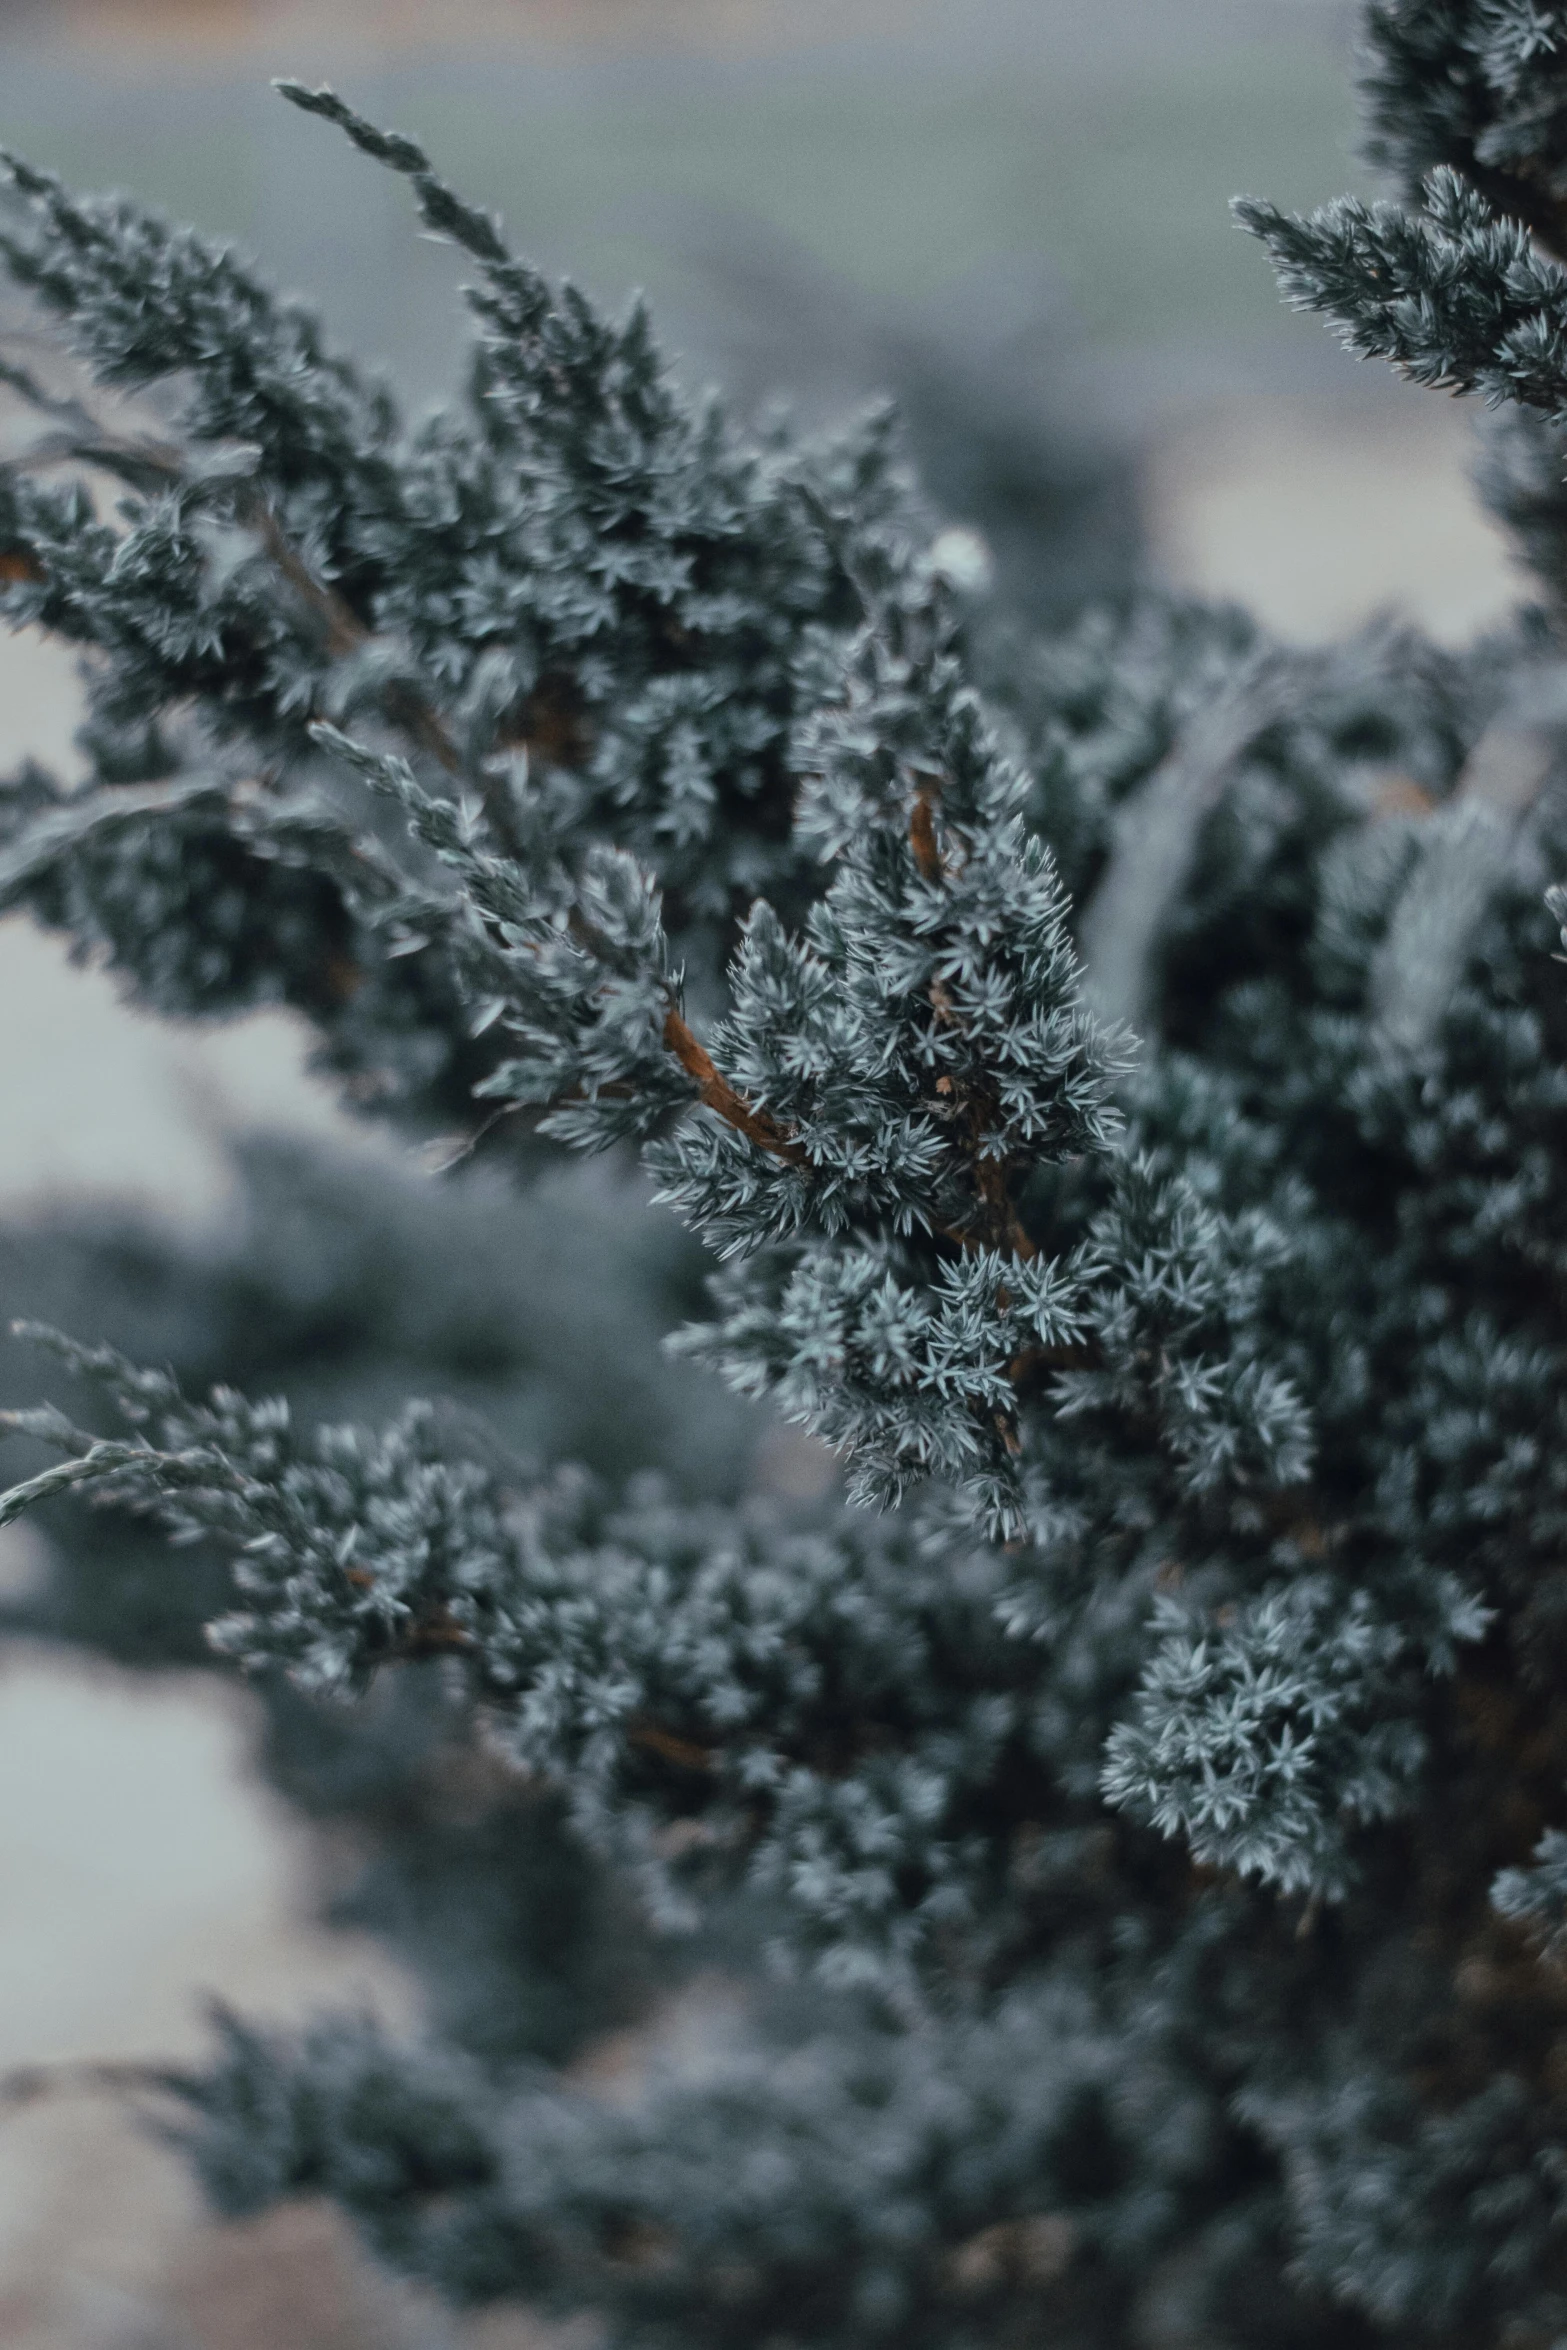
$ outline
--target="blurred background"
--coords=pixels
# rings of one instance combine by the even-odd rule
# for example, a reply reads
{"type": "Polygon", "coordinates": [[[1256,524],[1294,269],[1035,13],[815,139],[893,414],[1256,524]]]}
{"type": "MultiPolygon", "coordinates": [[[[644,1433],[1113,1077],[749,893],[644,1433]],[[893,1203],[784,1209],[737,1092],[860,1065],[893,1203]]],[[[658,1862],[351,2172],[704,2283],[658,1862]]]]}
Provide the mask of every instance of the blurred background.
{"type": "MultiPolygon", "coordinates": [[[[1501,614],[1517,592],[1500,544],[1469,495],[1463,413],[1346,361],[1317,326],[1282,310],[1261,252],[1230,225],[1226,199],[1247,190],[1300,206],[1364,183],[1351,155],[1353,9],[1340,0],[547,0],[52,0],[0,0],[0,139],[79,186],[122,186],[254,251],[274,276],[319,301],[337,337],[382,362],[416,405],[441,396],[464,345],[451,255],[416,236],[403,188],[269,94],[273,73],[334,80],[365,113],[417,133],[463,191],[500,209],[516,245],[616,307],[641,286],[683,374],[752,410],[778,395],[820,420],[890,392],[942,517],[975,535],[1019,610],[1044,621],[1140,572],[1249,605],[1287,637],[1325,638],[1389,606],[1454,641],[1501,614]]],[[[176,2056],[197,2044],[205,1992],[284,2017],[345,1997],[411,2018],[418,1993],[384,1943],[319,1918],[332,1841],[256,1775],[257,1703],[197,1670],[114,1663],[35,1634],[0,1643],[0,2069],[58,2057],[176,2056]]],[[[230,1135],[264,1130],[325,1148],[372,1183],[405,1181],[403,1146],[349,1125],[304,1072],[303,1040],[281,1015],[184,1035],[152,1028],[25,924],[0,923],[0,1203],[7,1307],[33,1304],[41,1261],[64,1264],[61,1217],[161,1228],[178,1249],[220,1251],[242,1205],[230,1135]]],[[[16,2350],[342,2350],[542,2340],[515,2317],[467,2327],[383,2291],[326,2220],[308,2210],[228,2229],[201,2222],[177,2164],[88,2096],[0,2108],[0,2345],[16,2350]]],[[[0,639],[0,754],[73,764],[71,664],[28,639],[0,639]]],[[[76,1326],[89,1333],[114,1244],[74,1256],[76,1326]]],[[[39,1536],[0,1537],[0,1588],[21,1595],[41,1572],[39,1536]]]]}

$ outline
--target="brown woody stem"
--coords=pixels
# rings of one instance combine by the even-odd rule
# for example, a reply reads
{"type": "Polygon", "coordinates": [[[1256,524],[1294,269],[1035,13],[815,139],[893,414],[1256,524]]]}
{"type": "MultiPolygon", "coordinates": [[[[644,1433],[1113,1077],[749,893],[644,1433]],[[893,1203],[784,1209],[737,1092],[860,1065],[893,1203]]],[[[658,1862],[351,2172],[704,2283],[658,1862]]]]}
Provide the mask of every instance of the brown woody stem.
{"type": "Polygon", "coordinates": [[[715,1767],[715,1758],[711,1750],[646,1720],[634,1719],[626,1728],[628,1742],[655,1754],[664,1760],[690,1771],[711,1772],[715,1767]]]}
{"type": "Polygon", "coordinates": [[[928,781],[922,783],[915,800],[909,828],[910,845],[917,869],[926,883],[934,883],[940,879],[942,872],[942,861],[936,837],[934,815],[936,793],[934,785],[928,781]]]}
{"type": "Polygon", "coordinates": [[[32,549],[18,542],[0,550],[0,586],[41,584],[45,576],[44,569],[32,549]]]}
{"type": "Polygon", "coordinates": [[[720,1117],[762,1149],[791,1164],[805,1164],[806,1153],[797,1141],[766,1112],[755,1108],[727,1082],[678,1010],[671,1004],[663,1025],[663,1042],[696,1083],[700,1100],[720,1117]]]}

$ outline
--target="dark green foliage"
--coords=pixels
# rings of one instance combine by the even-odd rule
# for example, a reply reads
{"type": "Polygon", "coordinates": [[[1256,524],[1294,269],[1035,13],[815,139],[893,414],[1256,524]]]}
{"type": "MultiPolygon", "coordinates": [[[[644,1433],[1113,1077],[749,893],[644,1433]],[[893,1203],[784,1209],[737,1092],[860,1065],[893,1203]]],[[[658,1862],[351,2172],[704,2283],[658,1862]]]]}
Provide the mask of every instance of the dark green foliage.
{"type": "Polygon", "coordinates": [[[322,1023],[326,1051],[365,1100],[402,1100],[415,1115],[458,1116],[492,1058],[469,1040],[458,986],[437,949],[391,954],[344,895],[344,874],[292,847],[290,824],[311,784],[310,718],[396,719],[443,768],[487,798],[506,841],[527,818],[508,809],[513,790],[528,790],[535,824],[570,825],[649,859],[694,950],[708,957],[759,887],[792,892],[787,745],[801,697],[820,670],[820,634],[854,616],[853,567],[900,543],[912,513],[877,419],[822,450],[741,441],[714,406],[692,413],[674,396],[640,313],[617,328],[507,256],[490,224],[446,191],[402,141],[394,165],[412,172],[425,221],[482,265],[470,299],[481,327],[468,401],[410,433],[386,392],[325,351],[313,320],[273,298],[230,253],[122,202],[77,203],[45,175],[14,165],[25,221],[3,238],[4,255],[102,381],[143,393],[179,379],[172,429],[151,413],[110,428],[80,402],[37,386],[38,457],[0,482],[6,610],[91,649],[101,783],[162,782],[180,821],[126,837],[117,800],[72,796],[57,827],[47,779],[32,775],[13,797],[15,851],[0,886],[99,945],[161,1011],[222,1011],[279,995],[322,1023]],[[68,458],[129,484],[118,522],[99,521],[83,486],[37,478],[68,458]]]}
{"type": "MultiPolygon", "coordinates": [[[[1290,2305],[1269,2274],[1278,2252],[1269,2194],[1245,2183],[1217,2088],[1193,2083],[1177,2017],[1202,1968],[1194,1951],[1171,1969],[1165,1997],[1127,1997],[1116,1966],[1061,1969],[1048,1996],[1005,2000],[991,2017],[939,2035],[836,2032],[808,2038],[782,2031],[712,2056],[703,2082],[655,2081],[631,2113],[565,2102],[544,2083],[519,2085],[502,2101],[470,2066],[397,2054],[364,2028],[328,2026],[297,2050],[228,2024],[222,2069],[193,2088],[195,2160],[221,2208],[241,2212],[301,2187],[324,2188],[351,2209],[382,2254],[463,2300],[486,2300],[503,2278],[549,2308],[594,2301],[621,2310],[620,2339],[734,2350],[778,2332],[817,2343],[978,2344],[1048,2323],[1061,2341],[1133,2340],[1152,2314],[1129,2281],[1182,2253],[1205,2277],[1171,2285],[1180,2322],[1224,2316],[1285,2344],[1308,2340],[1309,2308],[1290,2305]],[[1229,2163],[1238,2189],[1221,2218],[1204,2188],[1229,2163]]],[[[1336,2340],[1356,2341],[1354,2322],[1335,2315],[1336,2340]]]]}
{"type": "Polygon", "coordinates": [[[1428,173],[1444,165],[1462,174],[1500,210],[1524,221],[1545,243],[1559,245],[1567,183],[1562,141],[1567,128],[1567,43],[1560,9],[1550,0],[1369,0],[1362,92],[1367,105],[1367,157],[1393,176],[1407,202],[1417,203],[1428,173]]]}
{"type": "MultiPolygon", "coordinates": [[[[471,1430],[482,1407],[488,1440],[632,1468],[659,1460],[686,1487],[723,1492],[746,1474],[755,1432],[702,1382],[659,1365],[657,1331],[696,1300],[696,1266],[668,1223],[629,1208],[624,1180],[547,1181],[521,1201],[484,1182],[436,1189],[369,1164],[339,1164],[297,1144],[256,1139],[236,1151],[240,1209],[221,1238],[184,1244],[116,1215],[61,1215],[4,1236],[0,1273],[3,1305],[98,1327],[204,1385],[221,1369],[288,1390],[303,1411],[374,1411],[412,1385],[439,1391],[449,1426],[471,1430]],[[597,1297],[575,1278],[581,1253],[601,1270],[597,1297]]],[[[420,1981],[444,2031],[487,2056],[569,2058],[585,2036],[631,2019],[671,1973],[671,1955],[652,1952],[629,1903],[565,1831],[558,1805],[475,1751],[470,1723],[429,1666],[387,1681],[353,1710],[310,1701],[276,1679],[263,1680],[262,1766],[271,1785],[310,1816],[348,1828],[360,1861],[336,1883],[332,1914],[383,1934],[420,1981]]],[[[47,1520],[53,1558],[46,1583],[6,1607],[9,1628],[88,1645],[133,1665],[213,1662],[202,1630],[232,1594],[228,1562],[208,1544],[173,1549],[117,1512],[90,1521],[67,1500],[47,1520]]],[[[33,1370],[16,1361],[6,1401],[38,1392],[33,1370]]]]}
{"type": "MultiPolygon", "coordinates": [[[[217,1011],[273,993],[312,1015],[327,1059],[404,1120],[492,1117],[537,1185],[524,1212],[458,1186],[380,1206],[398,1230],[448,1229],[407,1320],[321,1196],[247,1310],[186,1347],[47,1340],[117,1408],[113,1433],[44,1403],[7,1417],[52,1456],[0,1512],[82,1490],[233,1562],[211,1640],[272,1690],[272,1775],[306,1806],[376,1820],[380,1847],[345,1911],[391,1934],[433,1985],[423,2046],[332,2023],[290,2043],[230,2022],[211,2070],[179,2083],[200,2171],[228,2210],[303,2191],[340,2199],[384,2258],[453,2299],[596,2308],[621,2344],[1234,2345],[1543,2346],[1567,2328],[1562,1666],[1567,1662],[1567,998],[1552,921],[1567,911],[1567,671],[1544,611],[1456,656],[1388,627],[1322,654],[1272,644],[1244,616],[1146,595],[1022,649],[962,604],[876,431],[824,453],[753,441],[674,398],[640,317],[617,329],[522,266],[405,139],[294,89],[393,171],[479,272],[473,399],[414,435],[223,255],[21,172],[36,224],[12,263],[74,327],[100,379],[195,378],[156,458],[71,393],[73,464],[131,484],[118,522],[13,471],[11,604],[94,647],[93,782],[65,796],[31,770],[14,783],[6,887],[172,1012],[217,1011]],[[684,1320],[676,1345],[837,1448],[850,1489],[796,1504],[748,1490],[736,1428],[657,1385],[643,1343],[684,1320]],[[723,1967],[734,2005],[616,2105],[560,2072],[594,2027],[657,2007],[701,1956],[723,1967]],[[631,1239],[632,1153],[720,1268],[699,1323],[676,1242],[631,1239]],[[503,1216],[526,1217],[526,1279],[488,1295],[503,1216]],[[363,1372],[297,1376],[336,1313],[363,1372]],[[609,1154],[601,1178],[540,1172],[555,1147],[609,1154]],[[593,1296],[607,1342],[557,1363],[593,1296]]],[[[1514,404],[1491,493],[1551,591],[1567,576],[1556,446],[1567,409],[1567,276],[1550,251],[1563,10],[1485,0],[1369,12],[1373,137],[1405,200],[1294,219],[1247,205],[1293,296],[1416,377],[1514,404]]],[[[244,1258],[200,1273],[203,1301],[242,1291],[244,1258]]]]}

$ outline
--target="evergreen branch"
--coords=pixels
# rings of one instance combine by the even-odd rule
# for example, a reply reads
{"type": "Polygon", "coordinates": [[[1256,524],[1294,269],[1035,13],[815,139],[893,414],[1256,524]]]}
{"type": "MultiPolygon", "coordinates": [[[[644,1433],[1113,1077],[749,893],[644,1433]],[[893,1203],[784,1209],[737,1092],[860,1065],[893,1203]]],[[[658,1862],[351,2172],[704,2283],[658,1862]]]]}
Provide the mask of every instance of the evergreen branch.
{"type": "MultiPolygon", "coordinates": [[[[582,1480],[522,1481],[477,1460],[446,1457],[429,1407],[413,1407],[388,1429],[327,1428],[297,1440],[285,1409],[220,1390],[196,1406],[166,1377],[24,1325],[144,1426],[139,1443],[105,1444],[53,1412],[14,1415],[6,1424],[77,1456],[5,1496],[0,1522],[84,1478],[106,1503],[156,1514],[177,1538],[215,1537],[233,1559],[239,1607],[209,1628],[214,1646],[249,1669],[282,1669],[307,1688],[358,1688],[391,1665],[442,1655],[462,1665],[516,1764],[560,1784],[586,1830],[605,1843],[643,1847],[656,1820],[699,1815],[733,1869],[783,1884],[808,1857],[819,1884],[801,1919],[805,1940],[840,1941],[850,1918],[867,1966],[906,1976],[938,1923],[968,1909],[991,1861],[975,1815],[995,1740],[1025,1705],[1047,1655],[1007,1640],[994,1616],[995,1562],[956,1585],[918,1541],[853,1519],[796,1535],[746,1512],[617,1509],[582,1480]],[[890,1836],[908,1851],[896,1878],[875,1857],[890,1836]],[[908,1725],[895,1739],[873,1727],[896,1701],[908,1725]],[[922,1695],[910,1714],[908,1671],[919,1654],[922,1695]],[[949,1751],[956,1728],[973,1762],[958,1770],[949,1751]],[[844,1702],[867,1726],[844,1732],[844,1702]],[[946,1825],[929,1815],[939,1782],[946,1825]]],[[[1044,1755],[1031,1765],[1029,1801],[1055,1804],[1044,1755]]]]}
{"type": "MultiPolygon", "coordinates": [[[[131,1422],[119,1444],[44,1408],[3,1423],[59,1458],[0,1510],[74,1490],[219,1547],[235,1573],[218,1652],[308,1689],[348,1691],[413,1660],[399,1703],[468,1725],[628,1872],[662,1921],[722,1896],[725,1963],[751,1917],[834,1988],[747,2013],[751,2055],[612,2106],[543,2080],[513,2009],[514,1952],[483,1989],[483,2065],[329,2030],[296,2050],[229,2025],[217,2067],[182,2082],[207,2178],[234,2209],[308,2186],[446,2296],[590,2304],[628,2340],[946,2350],[981,2339],[1548,2340],[1562,2333],[1562,1729],[1567,1088],[1555,939],[1567,834],[1554,782],[1558,651],[1536,615],[1459,654],[1383,625],[1307,662],[1280,658],[1244,616],[1150,593],[1023,652],[949,597],[881,426],[817,453],[745,432],[679,396],[639,309],[619,323],[517,259],[413,143],[296,84],[284,92],[410,181],[421,219],[472,257],[478,345],[466,398],[416,431],[230,256],[124,203],[84,203],[22,166],[3,251],[106,382],[183,381],[179,477],[143,463],[117,419],[34,399],[35,447],[0,479],[4,609],[93,651],[92,786],[68,796],[31,768],[3,789],[4,886],[176,1014],[280,997],[310,1009],[330,1057],[445,1125],[470,1098],[574,1148],[635,1140],[679,1214],[724,1261],[710,1322],[681,1342],[844,1454],[851,1495],[901,1510],[782,1518],[530,1470],[430,1408],[297,1430],[285,1408],[206,1386],[216,1341],[187,1345],[187,1380],[56,1341],[131,1422]],[[313,749],[346,763],[410,828],[406,860],[298,787],[313,749]],[[1085,926],[1093,984],[1149,1030],[1137,1070],[1091,1009],[1070,928],[1098,879],[1085,926]],[[82,478],[96,462],[137,493],[104,524],[82,478]]],[[[1338,206],[1305,222],[1249,207],[1296,297],[1411,374],[1513,402],[1509,497],[1545,578],[1563,581],[1567,277],[1539,247],[1567,200],[1567,14],[1552,0],[1374,0],[1374,107],[1409,207],[1338,206]]],[[[319,1293],[290,1227],[288,1325],[339,1326],[306,1302],[359,1278],[335,1228],[319,1293]]],[[[442,1260],[421,1263],[443,1306],[438,1361],[473,1376],[471,1350],[442,1260]]],[[[474,1909],[441,1893],[438,1967],[461,1967],[474,1909]]],[[[419,1815],[449,1859],[463,1840],[444,1781],[419,1815]]],[[[612,1259],[591,1245],[581,1271],[602,1313],[612,1259]]]]}
{"type": "Polygon", "coordinates": [[[1301,219],[1252,199],[1237,199],[1233,208],[1239,221],[1266,244],[1290,306],[1324,313],[1335,323],[1341,342],[1357,357],[1383,357],[1416,383],[1524,404],[1552,416],[1567,413],[1567,267],[1535,251],[1526,229],[1493,213],[1483,197],[1449,169],[1439,168],[1426,182],[1421,213],[1344,198],[1301,219]]]}
{"type": "Polygon", "coordinates": [[[0,853],[0,905],[12,903],[33,882],[65,856],[92,843],[110,840],[119,832],[140,827],[149,818],[199,810],[225,815],[233,803],[236,785],[221,777],[199,774],[152,785],[120,786],[78,794],[37,818],[0,853]]]}
{"type": "MultiPolygon", "coordinates": [[[[1195,1637],[1187,1609],[1168,1597],[1156,1606],[1155,1625],[1163,1634],[1145,1671],[1136,1714],[1112,1731],[1101,1778],[1107,1800],[1186,1840],[1197,1859],[1270,1880],[1284,1893],[1309,1892],[1316,1901],[1341,1899],[1353,1878],[1348,1831],[1411,1810],[1427,1750],[1410,1701],[1408,1635],[1361,1594],[1319,1574],[1226,1610],[1207,1636],[1195,1637]]],[[[1451,1672],[1455,1646],[1481,1638],[1487,1613],[1455,1587],[1432,1637],[1433,1654],[1451,1672]]]]}
{"type": "Polygon", "coordinates": [[[437,174],[417,142],[400,133],[385,131],[361,116],[326,85],[314,89],[289,77],[278,77],[272,86],[288,103],[341,127],[355,145],[391,170],[412,180],[423,223],[431,233],[448,236],[487,268],[502,269],[515,266],[493,220],[459,200],[437,174]]]}
{"type": "Polygon", "coordinates": [[[1428,1049],[1451,1003],[1477,928],[1496,887],[1516,862],[1518,843],[1534,803],[1560,756],[1560,734],[1549,713],[1531,709],[1527,686],[1514,703],[1500,711],[1476,742],[1450,800],[1423,824],[1417,861],[1400,895],[1370,969],[1369,1001],[1379,1032],[1401,1053],[1418,1054],[1428,1049]]]}
{"type": "MultiPolygon", "coordinates": [[[[355,115],[361,141],[425,181],[425,214],[484,261],[489,291],[475,296],[486,339],[470,401],[409,443],[384,395],[327,352],[307,315],[275,300],[230,254],[123,201],[80,201],[23,163],[12,174],[26,207],[3,249],[14,274],[69,326],[99,380],[135,385],[186,376],[177,478],[164,451],[147,501],[119,529],[98,524],[82,494],[11,483],[0,489],[0,565],[10,615],[92,646],[100,656],[98,696],[119,727],[198,707],[206,724],[241,740],[244,764],[284,779],[302,749],[302,718],[370,709],[483,799],[498,846],[527,864],[512,776],[532,757],[542,803],[569,770],[578,833],[624,846],[667,884],[680,919],[706,944],[770,880],[798,903],[809,872],[788,837],[788,726],[845,600],[845,566],[885,542],[884,571],[906,562],[903,504],[881,429],[808,453],[780,443],[765,457],[674,397],[641,321],[608,330],[578,297],[506,258],[484,218],[440,188],[406,143],[382,141],[355,115]],[[254,463],[244,482],[222,472],[242,447],[254,463]]],[[[187,972],[200,973],[188,1007],[208,1012],[279,990],[326,1025],[328,1054],[407,1109],[433,1093],[438,1120],[495,1065],[473,1048],[471,1006],[435,963],[399,971],[363,936],[344,951],[345,910],[302,871],[293,886],[293,916],[326,933],[286,971],[255,968],[275,907],[272,876],[194,820],[155,839],[128,831],[79,866],[64,905],[94,943],[109,933],[118,969],[172,1010],[187,972]],[[226,936],[185,957],[170,946],[206,902],[229,909],[239,888],[251,897],[226,936]],[[319,974],[351,966],[359,974],[352,1004],[319,974]],[[432,1079],[428,1043],[433,1022],[446,1024],[432,1079]]],[[[107,453],[103,430],[83,411],[68,418],[79,463],[107,453]]],[[[610,1077],[589,1088],[589,1124],[616,1094],[610,1077]]]]}
{"type": "MultiPolygon", "coordinates": [[[[102,1441],[92,1443],[77,1457],[63,1461],[0,1494],[0,1528],[15,1521],[33,1507],[77,1486],[92,1483],[123,1470],[142,1471],[151,1460],[163,1464],[144,1447],[128,1442],[102,1441]]],[[[0,1413],[0,1431],[34,1435],[40,1432],[25,1414],[0,1413]]]]}
{"type": "MultiPolygon", "coordinates": [[[[461,2245],[477,2299],[522,2296],[555,2309],[596,2308],[629,2337],[679,2329],[704,2350],[755,2337],[784,2313],[825,2350],[896,2341],[924,2350],[1005,2316],[1048,2326],[1106,2285],[1093,2280],[1095,2239],[1139,2223],[1123,2178],[1079,2185],[1069,2150],[1092,2113],[1115,2150],[1138,2143],[1135,2119],[1116,2110],[1117,2071],[1133,2059],[1160,2079],[1172,2025],[1093,1985],[1086,1969],[1061,1994],[1013,1998],[995,2016],[910,2031],[798,2032],[749,2050],[715,2049],[699,2078],[657,2077],[632,2099],[594,2100],[569,2081],[531,2079],[501,2088],[455,2054],[397,2048],[370,2022],[330,2019],[300,2037],[268,2036],[221,2013],[215,2061],[186,2082],[191,2153],[218,2207],[236,2215],[323,2183],[397,2269],[444,2275],[461,2245]],[[983,2166],[966,2159],[977,2135],[988,2147],[983,2166]],[[402,2159],[387,2158],[393,2127],[402,2159]]],[[[1190,2244],[1194,2218],[1171,2163],[1171,2195],[1157,2203],[1157,2242],[1190,2244]]]]}

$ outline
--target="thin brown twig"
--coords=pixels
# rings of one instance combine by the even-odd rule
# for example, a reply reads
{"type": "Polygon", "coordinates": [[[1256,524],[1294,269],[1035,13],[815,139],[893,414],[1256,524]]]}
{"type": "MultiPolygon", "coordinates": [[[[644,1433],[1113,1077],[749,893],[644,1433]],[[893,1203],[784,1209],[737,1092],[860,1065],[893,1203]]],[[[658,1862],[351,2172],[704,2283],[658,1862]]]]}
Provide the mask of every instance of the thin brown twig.
{"type": "Polygon", "coordinates": [[[318,579],[286,537],[275,514],[265,501],[259,498],[246,505],[245,518],[256,531],[267,554],[279,573],[325,624],[326,649],[335,659],[357,650],[367,641],[370,633],[341,595],[318,579]]]}
{"type": "Polygon", "coordinates": [[[922,879],[931,884],[938,882],[944,870],[935,829],[935,808],[937,789],[933,779],[923,778],[920,783],[910,820],[909,835],[912,854],[922,879]]]}
{"type": "Polygon", "coordinates": [[[627,1724],[626,1735],[628,1741],[686,1770],[710,1773],[717,1767],[713,1750],[671,1732],[657,1724],[638,1717],[627,1724]]]}
{"type": "Polygon", "coordinates": [[[756,1145],[789,1164],[805,1165],[806,1153],[797,1140],[764,1110],[755,1109],[719,1072],[711,1058],[675,1006],[668,1007],[663,1027],[663,1042],[696,1083],[700,1100],[756,1145]]]}

